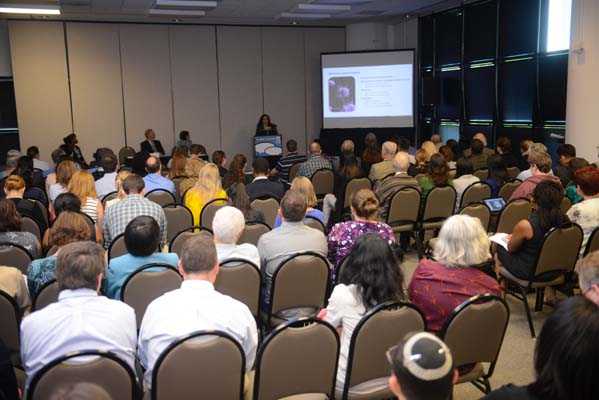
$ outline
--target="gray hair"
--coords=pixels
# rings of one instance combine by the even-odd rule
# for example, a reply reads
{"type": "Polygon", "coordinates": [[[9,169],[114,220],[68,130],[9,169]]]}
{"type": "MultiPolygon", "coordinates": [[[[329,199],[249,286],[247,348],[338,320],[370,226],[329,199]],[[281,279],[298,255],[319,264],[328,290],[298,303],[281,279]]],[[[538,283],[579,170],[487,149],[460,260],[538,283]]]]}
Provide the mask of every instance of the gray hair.
{"type": "Polygon", "coordinates": [[[6,161],[6,166],[10,168],[16,168],[18,161],[21,156],[21,153],[17,150],[12,149],[7,152],[6,161]]]}
{"type": "Polygon", "coordinates": [[[243,213],[237,208],[230,206],[226,206],[219,209],[215,214],[212,225],[215,241],[226,244],[236,244],[245,227],[245,219],[243,213]]]}
{"type": "Polygon", "coordinates": [[[383,143],[381,152],[383,156],[394,156],[397,151],[397,144],[393,142],[389,141],[387,141],[383,143]]]}
{"type": "Polygon", "coordinates": [[[589,254],[578,262],[576,269],[578,273],[579,277],[579,282],[580,288],[583,293],[587,292],[593,285],[599,285],[599,250],[589,254]]]}
{"type": "Polygon", "coordinates": [[[409,168],[410,163],[408,153],[407,153],[400,151],[395,156],[393,160],[393,165],[395,172],[407,172],[409,168]]]}
{"type": "Polygon", "coordinates": [[[490,250],[490,241],[479,219],[465,215],[454,215],[445,221],[440,231],[438,239],[433,252],[434,258],[439,262],[449,267],[471,267],[486,262],[491,258],[490,250]]]}

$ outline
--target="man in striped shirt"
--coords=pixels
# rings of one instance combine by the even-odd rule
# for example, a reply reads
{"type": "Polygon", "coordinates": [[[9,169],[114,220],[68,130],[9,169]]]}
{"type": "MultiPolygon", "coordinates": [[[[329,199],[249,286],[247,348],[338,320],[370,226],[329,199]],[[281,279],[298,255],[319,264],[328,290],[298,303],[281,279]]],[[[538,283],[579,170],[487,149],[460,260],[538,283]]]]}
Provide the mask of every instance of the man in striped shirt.
{"type": "Polygon", "coordinates": [[[278,174],[281,180],[288,182],[289,180],[289,172],[292,166],[297,163],[301,163],[306,161],[306,156],[298,153],[297,148],[297,142],[292,139],[286,142],[287,154],[279,159],[274,170],[271,172],[274,174],[278,174]]]}

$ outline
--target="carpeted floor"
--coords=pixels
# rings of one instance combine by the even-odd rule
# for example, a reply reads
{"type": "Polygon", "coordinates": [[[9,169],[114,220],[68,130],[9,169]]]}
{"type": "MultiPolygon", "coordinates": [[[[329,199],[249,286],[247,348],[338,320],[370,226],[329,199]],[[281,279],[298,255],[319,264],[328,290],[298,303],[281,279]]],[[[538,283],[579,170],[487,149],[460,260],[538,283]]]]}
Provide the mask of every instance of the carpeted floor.
{"type": "MultiPolygon", "coordinates": [[[[510,320],[507,332],[491,382],[493,390],[507,383],[513,383],[519,385],[530,383],[534,376],[533,364],[535,340],[531,338],[524,310],[522,303],[511,296],[507,296],[507,301],[510,308],[510,320]]],[[[454,400],[475,400],[482,397],[482,393],[471,384],[460,384],[454,388],[454,400]]],[[[417,264],[417,254],[408,254],[402,265],[406,281],[409,282],[417,264]]],[[[533,313],[537,336],[541,328],[543,322],[552,309],[546,305],[541,313],[533,313]]],[[[529,305],[533,305],[534,300],[529,297],[529,305]]]]}

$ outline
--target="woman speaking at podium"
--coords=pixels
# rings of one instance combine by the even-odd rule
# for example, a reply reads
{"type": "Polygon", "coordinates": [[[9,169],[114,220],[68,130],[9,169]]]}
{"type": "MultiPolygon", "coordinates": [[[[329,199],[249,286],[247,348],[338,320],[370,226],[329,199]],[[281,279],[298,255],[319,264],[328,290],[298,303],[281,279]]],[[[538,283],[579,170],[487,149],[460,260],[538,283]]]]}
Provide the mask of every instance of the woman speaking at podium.
{"type": "Polygon", "coordinates": [[[271,122],[270,116],[267,114],[263,114],[260,118],[257,124],[255,136],[259,136],[278,135],[277,125],[271,122]]]}

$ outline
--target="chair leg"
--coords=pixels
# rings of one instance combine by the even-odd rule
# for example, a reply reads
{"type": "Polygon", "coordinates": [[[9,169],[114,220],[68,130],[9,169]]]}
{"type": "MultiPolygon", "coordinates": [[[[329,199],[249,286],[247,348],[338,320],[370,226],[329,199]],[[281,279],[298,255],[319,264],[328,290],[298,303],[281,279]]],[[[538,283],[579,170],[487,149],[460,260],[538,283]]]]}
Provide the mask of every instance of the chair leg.
{"type": "Polygon", "coordinates": [[[545,292],[544,288],[540,288],[536,289],[535,311],[535,312],[539,312],[542,311],[544,302],[544,296],[545,292]]]}
{"type": "Polygon", "coordinates": [[[418,256],[418,259],[421,259],[423,256],[423,246],[424,230],[420,230],[416,232],[415,233],[415,238],[418,256]]]}
{"type": "Polygon", "coordinates": [[[522,287],[518,285],[518,288],[522,296],[522,299],[524,306],[528,322],[529,328],[531,333],[531,337],[534,338],[536,337],[535,332],[534,326],[531,313],[526,295],[526,290],[522,287]]]}

